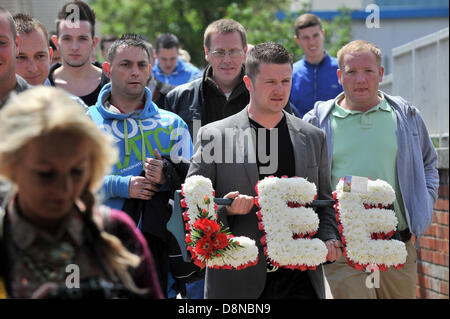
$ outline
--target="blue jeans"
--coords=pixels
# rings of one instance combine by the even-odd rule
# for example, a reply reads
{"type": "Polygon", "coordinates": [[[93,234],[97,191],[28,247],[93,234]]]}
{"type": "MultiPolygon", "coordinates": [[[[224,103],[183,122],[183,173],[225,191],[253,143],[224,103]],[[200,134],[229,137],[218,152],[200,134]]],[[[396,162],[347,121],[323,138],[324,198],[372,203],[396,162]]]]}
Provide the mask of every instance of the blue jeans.
{"type": "Polygon", "coordinates": [[[206,280],[203,279],[189,283],[186,284],[186,299],[204,299],[204,287],[205,281],[206,280]]]}

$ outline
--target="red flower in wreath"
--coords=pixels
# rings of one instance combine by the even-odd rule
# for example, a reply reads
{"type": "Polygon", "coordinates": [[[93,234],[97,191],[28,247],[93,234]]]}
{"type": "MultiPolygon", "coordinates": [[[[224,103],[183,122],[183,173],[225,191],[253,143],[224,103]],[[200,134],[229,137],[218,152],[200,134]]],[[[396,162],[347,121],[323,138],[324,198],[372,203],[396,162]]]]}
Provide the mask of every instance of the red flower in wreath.
{"type": "Polygon", "coordinates": [[[213,251],[213,244],[210,237],[209,236],[205,236],[198,240],[196,245],[195,248],[195,252],[198,254],[203,256],[208,259],[210,258],[213,251]]]}
{"type": "Polygon", "coordinates": [[[220,231],[220,227],[218,223],[216,221],[210,220],[206,218],[200,218],[202,219],[197,219],[193,225],[193,227],[194,227],[202,231],[205,235],[210,236],[216,232],[220,231]]]}
{"type": "Polygon", "coordinates": [[[229,243],[227,235],[223,233],[217,233],[214,238],[213,243],[213,248],[216,250],[222,249],[228,246],[229,243]]]}

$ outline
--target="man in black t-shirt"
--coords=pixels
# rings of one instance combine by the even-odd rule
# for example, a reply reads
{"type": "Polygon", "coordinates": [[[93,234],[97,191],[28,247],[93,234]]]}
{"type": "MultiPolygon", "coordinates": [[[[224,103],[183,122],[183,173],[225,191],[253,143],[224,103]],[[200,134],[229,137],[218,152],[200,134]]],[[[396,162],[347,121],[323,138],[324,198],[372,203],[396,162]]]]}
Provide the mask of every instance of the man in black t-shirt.
{"type": "Polygon", "coordinates": [[[64,5],[58,15],[58,19],[56,25],[56,35],[52,36],[52,40],[58,48],[61,54],[62,64],[57,63],[50,68],[49,79],[52,86],[60,87],[72,94],[79,97],[89,106],[95,104],[99,93],[103,86],[109,82],[108,78],[104,75],[101,68],[91,64],[91,54],[99,40],[95,35],[95,13],[84,1],[73,1],[64,5]],[[73,22],[74,6],[78,6],[79,18],[77,21],[73,22]]]}
{"type": "MultiPolygon", "coordinates": [[[[255,241],[259,251],[257,265],[240,270],[218,269],[207,268],[206,273],[205,298],[223,298],[246,299],[262,298],[266,299],[283,298],[325,298],[325,287],[322,266],[318,266],[316,270],[305,271],[284,269],[275,270],[267,264],[260,238],[264,235],[258,227],[257,208],[254,204],[255,186],[260,179],[268,175],[302,177],[315,184],[317,188],[317,198],[321,200],[332,200],[330,178],[330,168],[325,133],[309,124],[283,110],[289,98],[292,74],[292,61],[290,55],[283,46],[273,43],[263,43],[257,45],[247,53],[244,82],[250,94],[250,103],[241,112],[219,121],[214,122],[200,128],[195,147],[196,151],[191,161],[188,176],[203,175],[212,181],[216,197],[234,198],[232,205],[218,208],[218,220],[228,227],[233,235],[249,237],[255,241]],[[252,138],[255,129],[258,140],[252,138]]],[[[340,256],[339,235],[333,209],[329,207],[319,207],[316,211],[320,221],[317,237],[325,242],[328,249],[329,261],[333,261],[340,256]]]]}

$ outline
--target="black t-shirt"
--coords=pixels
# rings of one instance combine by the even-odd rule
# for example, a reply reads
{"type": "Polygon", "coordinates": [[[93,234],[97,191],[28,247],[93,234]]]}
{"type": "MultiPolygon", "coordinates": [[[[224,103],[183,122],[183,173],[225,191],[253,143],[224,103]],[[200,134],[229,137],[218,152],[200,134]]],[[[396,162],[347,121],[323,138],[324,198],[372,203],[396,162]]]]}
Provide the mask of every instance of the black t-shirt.
{"type": "MultiPolygon", "coordinates": [[[[103,71],[102,72],[101,80],[98,86],[90,93],[84,96],[79,96],[84,102],[87,106],[91,106],[96,104],[98,97],[99,94],[101,90],[105,84],[109,83],[109,78],[105,75],[103,71]]],[[[54,71],[62,65],[61,63],[56,63],[51,66],[48,78],[52,86],[56,86],[53,77],[54,71]]],[[[97,66],[99,66],[94,63],[93,64],[97,66]]]]}
{"type": "MultiPolygon", "coordinates": [[[[266,282],[264,290],[259,298],[266,299],[284,299],[288,298],[311,299],[318,299],[306,271],[293,270],[275,267],[271,264],[270,260],[266,258],[267,267],[269,270],[278,269],[275,271],[267,273],[266,282]]],[[[250,126],[257,131],[257,142],[260,138],[260,134],[265,134],[266,138],[266,154],[271,152],[267,152],[270,148],[270,132],[276,128],[278,131],[278,148],[277,152],[278,160],[278,165],[274,174],[261,174],[260,167],[270,165],[267,163],[261,163],[258,153],[258,142],[256,147],[257,163],[260,174],[259,175],[260,180],[268,176],[272,175],[279,178],[283,176],[291,177],[295,176],[295,163],[294,152],[292,142],[290,137],[285,114],[281,120],[271,131],[265,128],[256,122],[249,118],[250,126]]]]}
{"type": "Polygon", "coordinates": [[[242,111],[248,104],[250,99],[249,94],[242,79],[245,74],[243,67],[240,76],[240,80],[229,96],[228,99],[212,78],[212,67],[208,66],[206,70],[203,86],[203,92],[205,104],[204,106],[202,120],[202,125],[205,125],[215,121],[221,120],[242,111]]]}
{"type": "Polygon", "coordinates": [[[253,120],[249,118],[250,125],[256,132],[257,139],[256,148],[256,158],[259,172],[261,172],[260,168],[265,166],[266,167],[270,165],[270,161],[267,163],[267,159],[261,158],[260,159],[259,152],[264,152],[264,150],[260,150],[260,147],[263,147],[264,140],[262,134],[265,134],[265,155],[271,159],[273,158],[277,160],[276,172],[258,175],[260,180],[271,175],[278,177],[286,176],[291,177],[295,176],[295,163],[293,147],[289,133],[285,115],[283,113],[283,117],[279,123],[271,130],[265,128],[253,120]],[[272,130],[277,130],[278,134],[277,142],[278,148],[272,145],[276,154],[270,154],[271,149],[270,136],[272,130]],[[265,159],[266,163],[263,162],[265,159]]]}

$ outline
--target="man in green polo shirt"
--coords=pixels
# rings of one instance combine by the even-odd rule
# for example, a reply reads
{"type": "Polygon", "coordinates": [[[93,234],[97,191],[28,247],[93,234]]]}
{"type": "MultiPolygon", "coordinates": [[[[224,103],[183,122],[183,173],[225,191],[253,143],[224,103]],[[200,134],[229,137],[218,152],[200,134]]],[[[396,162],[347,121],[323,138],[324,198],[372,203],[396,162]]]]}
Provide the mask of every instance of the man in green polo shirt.
{"type": "Polygon", "coordinates": [[[395,112],[385,99],[384,94],[380,92],[378,104],[366,112],[344,108],[339,105],[339,101],[336,101],[330,115],[331,126],[333,131],[332,177],[332,186],[335,187],[340,179],[346,175],[361,176],[368,177],[374,180],[379,179],[385,180],[393,187],[396,194],[396,200],[394,204],[395,211],[398,221],[398,229],[403,231],[408,228],[404,213],[404,207],[396,173],[397,169],[396,159],[398,150],[396,135],[397,125],[395,112]]]}
{"type": "Polygon", "coordinates": [[[417,269],[415,248],[410,235],[422,236],[431,223],[433,214],[433,206],[436,199],[439,179],[436,167],[437,155],[419,111],[402,98],[391,96],[378,90],[384,72],[381,52],[375,45],[366,41],[356,40],[344,46],[337,54],[339,68],[337,74],[344,91],[333,100],[317,103],[314,107],[303,119],[321,128],[326,132],[331,163],[331,176],[333,188],[344,175],[362,176],[386,181],[394,188],[396,195],[394,208],[398,221],[396,239],[401,240],[405,243],[408,255],[403,268],[399,269],[390,268],[387,272],[379,272],[379,286],[367,284],[371,272],[366,272],[349,267],[344,257],[331,264],[325,266],[325,272],[334,298],[371,298],[415,298],[417,269]]]}

